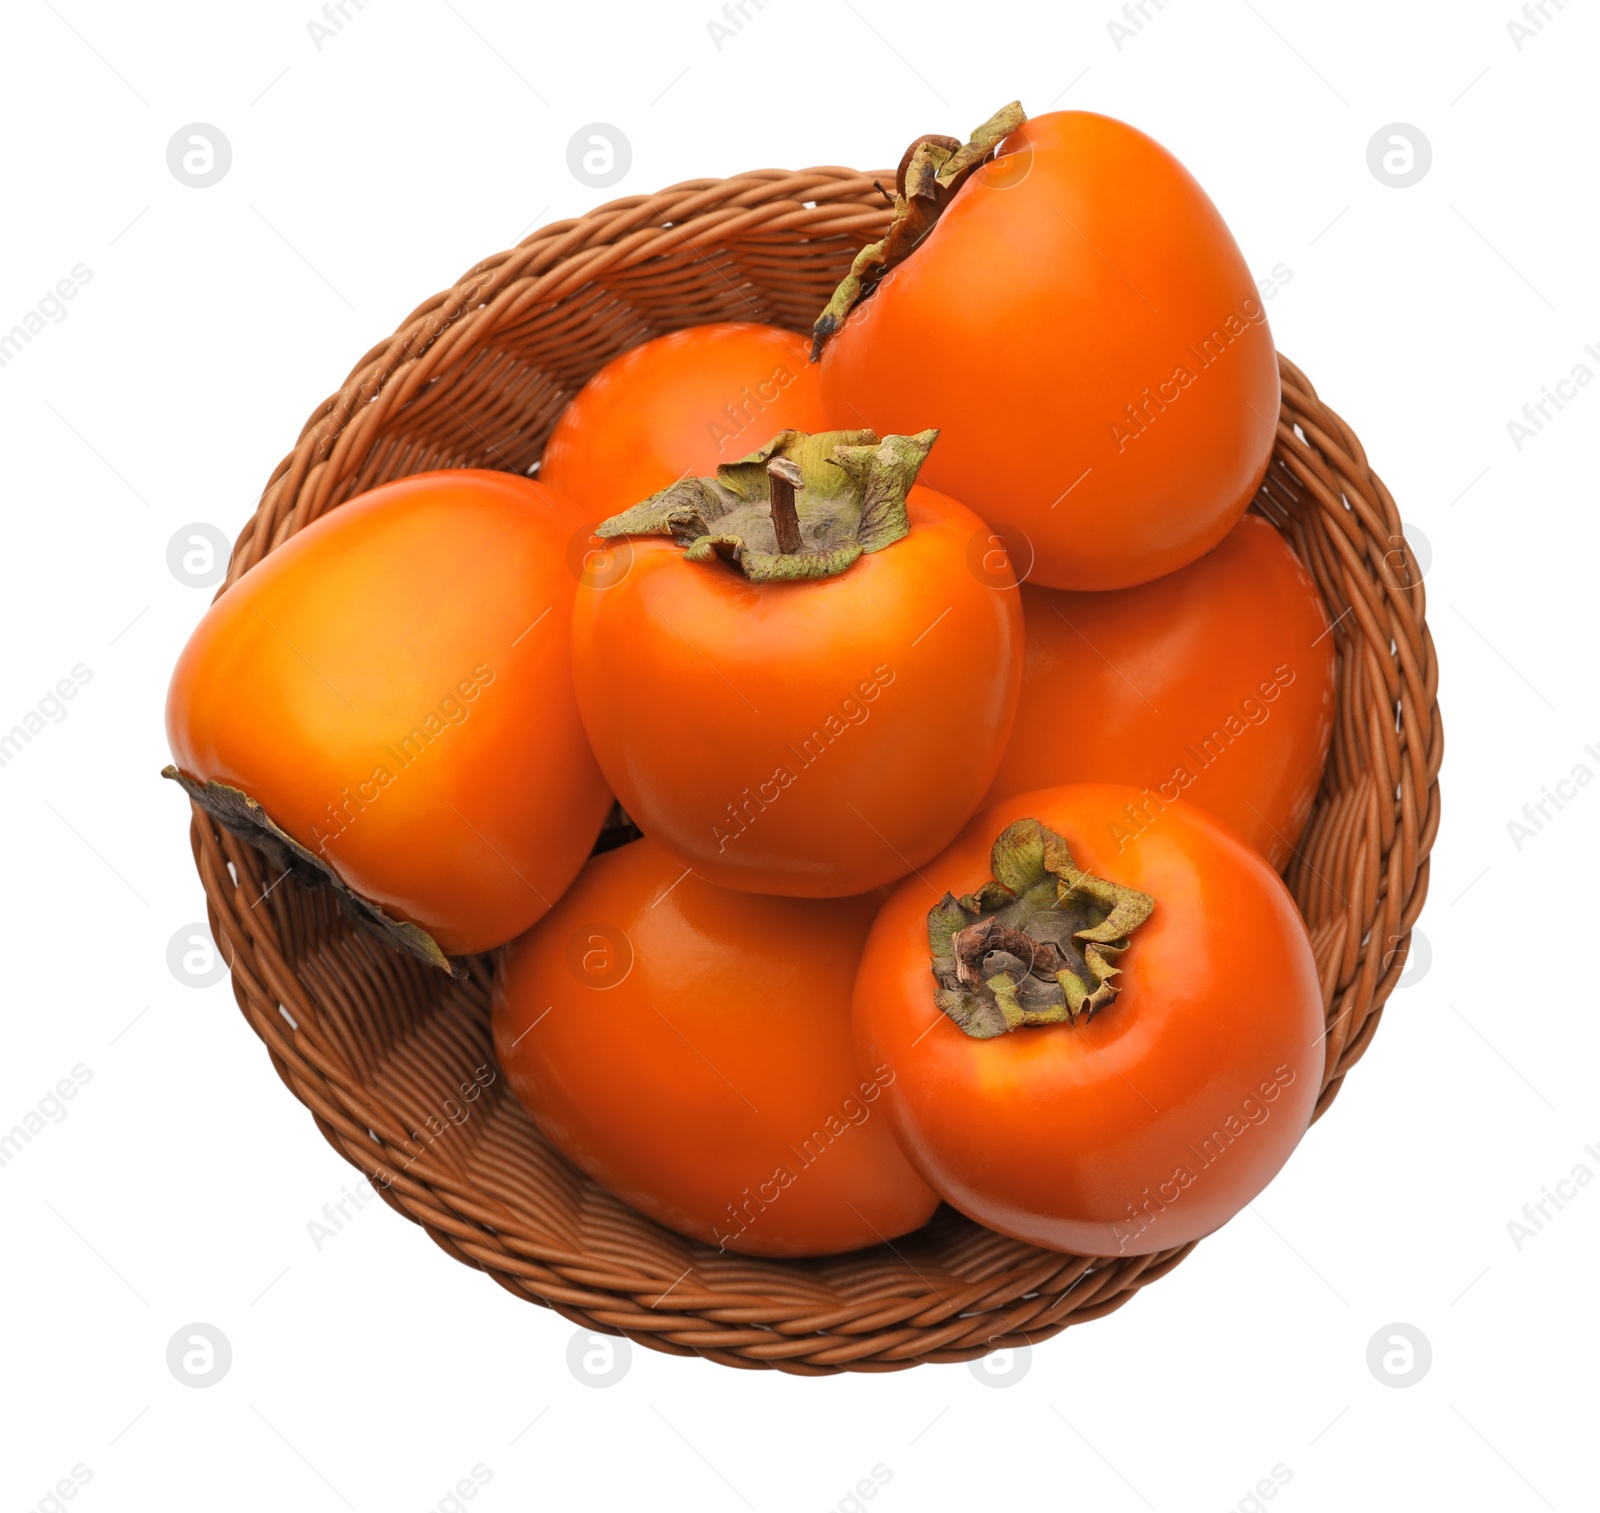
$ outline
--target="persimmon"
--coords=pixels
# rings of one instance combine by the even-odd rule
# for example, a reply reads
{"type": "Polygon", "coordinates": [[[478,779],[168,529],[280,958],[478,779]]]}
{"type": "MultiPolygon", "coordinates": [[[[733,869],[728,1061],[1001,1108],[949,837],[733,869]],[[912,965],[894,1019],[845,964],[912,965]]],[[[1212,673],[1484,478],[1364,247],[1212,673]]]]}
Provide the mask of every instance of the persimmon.
{"type": "Polygon", "coordinates": [[[901,165],[893,224],[885,239],[866,248],[816,325],[824,405],[832,423],[903,432],[938,424],[943,434],[926,476],[996,526],[1008,525],[1032,542],[1031,582],[1082,591],[1123,587],[1175,571],[1217,544],[1243,513],[1263,478],[1274,440],[1280,397],[1274,346],[1252,276],[1223,219],[1199,185],[1169,152],[1130,125],[1091,112],[1056,112],[1029,120],[1012,104],[985,123],[965,146],[948,137],[919,137],[901,165]]]}
{"type": "Polygon", "coordinates": [[[640,344],[600,368],[563,410],[546,445],[538,479],[583,503],[590,523],[625,509],[685,476],[712,473],[720,464],[737,460],[770,436],[788,428],[815,431],[826,430],[816,369],[808,363],[806,338],[774,326],[745,322],[723,322],[685,328],[640,344]]]}
{"type": "Polygon", "coordinates": [[[881,897],[819,900],[784,899],[725,891],[687,874],[667,850],[646,837],[594,858],[549,916],[502,953],[494,980],[493,1031],[498,1059],[514,1092],[547,1137],[579,1167],[639,1210],[692,1238],[739,1253],[774,1256],[818,1255],[874,1245],[922,1225],[938,1200],[906,1161],[880,1112],[889,1069],[857,1066],[851,1039],[850,993],[860,952],[881,897]]]}
{"type": "Polygon", "coordinates": [[[571,684],[569,630],[575,580],[565,558],[574,507],[549,489],[512,474],[460,469],[417,475],[380,486],[340,506],[296,534],[233,583],[210,608],[180,654],[168,693],[166,723],[175,776],[199,803],[268,850],[276,869],[335,884],[346,903],[395,942],[434,962],[499,945],[523,931],[556,901],[584,863],[612,801],[580,725],[571,684]]]}
{"type": "Polygon", "coordinates": [[[632,560],[624,573],[585,577],[573,608],[573,665],[579,708],[601,769],[631,819],[697,873],[718,886],[798,896],[849,896],[896,879],[937,853],[958,831],[991,783],[1014,715],[1023,659],[1019,594],[985,525],[960,504],[913,483],[936,433],[886,438],[858,430],[810,436],[789,431],[711,479],[686,479],[597,528],[603,539],[627,538],[632,560]]]}
{"type": "Polygon", "coordinates": [[[1259,516],[1247,516],[1207,556],[1155,582],[1097,594],[1022,587],[1027,652],[1022,695],[1012,736],[986,803],[1036,788],[1086,780],[1135,784],[1145,791],[1115,822],[1118,832],[1147,825],[1163,803],[1182,797],[1229,823],[1279,870],[1287,864],[1311,814],[1333,727],[1336,657],[1324,603],[1314,581],[1280,533],[1259,516]]]}
{"type": "Polygon", "coordinates": [[[1214,1230],[1257,1195],[1285,1163],[1308,1126],[1321,1085],[1324,1056],[1322,997],[1311,947],[1293,899],[1262,857],[1198,807],[1175,801],[1146,829],[1116,844],[1107,827],[1136,791],[1117,785],[1080,783],[1015,796],[979,814],[946,852],[899,886],[882,908],[863,951],[853,996],[859,1064],[890,1068],[885,1108],[912,1164],[947,1202],[983,1225],[1041,1246],[1092,1256],[1140,1255],[1182,1246],[1214,1230]]]}

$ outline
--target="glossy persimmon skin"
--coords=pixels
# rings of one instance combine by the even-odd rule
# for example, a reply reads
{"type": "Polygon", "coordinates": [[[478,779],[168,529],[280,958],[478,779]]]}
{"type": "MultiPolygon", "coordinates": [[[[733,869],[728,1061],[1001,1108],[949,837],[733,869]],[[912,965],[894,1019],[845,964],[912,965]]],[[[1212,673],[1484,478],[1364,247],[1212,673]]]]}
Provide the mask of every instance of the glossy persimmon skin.
{"type": "Polygon", "coordinates": [[[1313,810],[1331,737],[1335,708],[1335,645],[1317,585],[1279,532],[1259,516],[1247,516],[1206,557],[1155,582],[1100,594],[1022,587],[1027,649],[1022,696],[1012,737],[985,804],[1035,788],[1090,781],[1133,783],[1165,800],[1184,798],[1228,823],[1281,871],[1290,860],[1313,810]]]}
{"type": "Polygon", "coordinates": [[[634,537],[626,575],[580,585],[573,618],[573,667],[580,711],[601,768],[629,816],[698,875],[723,887],[804,897],[845,897],[893,881],[938,852],[959,830],[991,784],[1015,713],[1023,653],[1021,603],[1010,574],[984,573],[990,534],[969,510],[933,491],[914,486],[908,497],[911,534],[827,579],[754,585],[728,564],[688,562],[670,540],[634,537]]]}
{"type": "Polygon", "coordinates": [[[449,955],[485,950],[513,938],[544,913],[583,866],[611,802],[580,725],[571,686],[569,628],[575,580],[564,553],[577,521],[572,502],[529,480],[491,471],[457,470],[405,477],[352,499],[302,530],[237,580],[210,608],[179,656],[167,700],[167,731],[174,762],[188,776],[239,787],[298,842],[322,856],[349,886],[396,918],[422,926],[449,955]]]}
{"type": "Polygon", "coordinates": [[[1185,1244],[1212,1231],[1255,1197],[1279,1170],[1309,1125],[1324,1065],[1323,1012],[1314,959],[1300,916],[1286,888],[1258,854],[1196,807],[1176,802],[1121,849],[1107,839],[1107,822],[1137,791],[1087,783],[1016,796],[977,816],[950,849],[896,889],[875,921],[861,960],[854,996],[854,1025],[861,1064],[891,1068],[885,1106],[911,1162],[945,1200],[983,1225],[1048,1248],[1099,1256],[1146,1254],[1185,1244]],[[989,878],[989,847],[1008,823],[1035,817],[1065,837],[1078,867],[1154,896],[1156,905],[1120,960],[1120,995],[1088,1021],[1016,1030],[986,1041],[969,1037],[935,1007],[926,918],[938,892],[969,893],[989,878]]]}
{"type": "Polygon", "coordinates": [[[631,507],[686,475],[710,476],[720,464],[738,461],[785,429],[826,431],[817,370],[808,360],[809,342],[793,332],[757,323],[725,322],[681,329],[628,350],[596,373],[563,411],[548,440],[539,472],[540,481],[581,501],[591,524],[631,507]]]}
{"type": "Polygon", "coordinates": [[[646,838],[594,858],[549,917],[501,953],[494,983],[493,1030],[498,1059],[514,1092],[552,1143],[588,1174],[642,1212],[696,1240],[748,1255],[793,1256],[828,1254],[881,1243],[922,1225],[938,1201],[903,1156],[881,1112],[887,1072],[858,1068],[851,1041],[849,998],[859,953],[881,896],[830,900],[782,899],[726,892],[688,875],[665,850],[646,838]]]}
{"type": "Polygon", "coordinates": [[[1033,542],[1033,583],[1077,590],[1117,589],[1175,571],[1217,544],[1243,513],[1265,474],[1279,411],[1279,380],[1273,343],[1250,271],[1219,212],[1183,166],[1155,141],[1122,122],[1088,112],[1055,112],[1026,121],[958,193],[923,242],[860,302],[822,350],[822,394],[833,423],[903,432],[937,424],[942,435],[925,468],[925,481],[956,496],[995,526],[1009,525],[1033,542]]]}

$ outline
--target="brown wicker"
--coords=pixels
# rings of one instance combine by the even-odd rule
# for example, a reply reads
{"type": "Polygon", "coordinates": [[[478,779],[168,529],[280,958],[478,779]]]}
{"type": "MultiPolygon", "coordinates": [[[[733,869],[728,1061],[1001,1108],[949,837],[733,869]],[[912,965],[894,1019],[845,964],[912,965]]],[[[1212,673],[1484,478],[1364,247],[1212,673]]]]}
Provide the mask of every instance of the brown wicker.
{"type": "MultiPolygon", "coordinates": [[[[1182,1260],[1190,1248],[1098,1263],[1013,1242],[943,1209],[925,1230],[894,1245],[815,1262],[769,1262],[723,1255],[660,1228],[578,1173],[547,1145],[497,1076],[458,1126],[446,1116],[451,1097],[492,1059],[488,1009],[491,962],[478,958],[463,982],[390,951],[345,923],[327,892],[274,885],[259,854],[194,810],[191,839],[214,933],[231,963],[235,996],[282,1078],[336,1149],[451,1255],[584,1326],[674,1353],[808,1374],[966,1360],[1109,1313],[1182,1260]]],[[[881,234],[887,213],[869,173],[823,168],[694,181],[545,227],[420,306],[317,408],[271,479],[231,558],[229,582],[311,521],[362,490],[405,474],[454,465],[527,472],[538,460],[553,420],[574,391],[609,358],[656,334],[711,320],[752,319],[806,331],[859,245],[881,234]]],[[[1330,1030],[1319,1116],[1372,1039],[1426,895],[1442,749],[1435,655],[1394,503],[1347,426],[1286,359],[1276,454],[1255,508],[1285,532],[1325,593],[1338,650],[1338,722],[1316,812],[1287,878],[1311,928],[1330,1030]]]]}

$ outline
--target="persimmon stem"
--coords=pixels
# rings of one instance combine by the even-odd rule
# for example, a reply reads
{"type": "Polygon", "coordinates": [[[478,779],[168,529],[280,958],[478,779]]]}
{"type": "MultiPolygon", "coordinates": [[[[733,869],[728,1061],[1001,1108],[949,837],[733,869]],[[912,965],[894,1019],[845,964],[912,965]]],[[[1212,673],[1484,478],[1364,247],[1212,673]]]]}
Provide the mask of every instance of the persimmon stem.
{"type": "Polygon", "coordinates": [[[719,466],[712,477],[687,476],[595,527],[601,539],[637,536],[671,537],[683,550],[685,562],[721,562],[735,567],[750,583],[815,581],[843,574],[861,556],[886,549],[907,536],[911,528],[905,500],[939,431],[932,428],[913,435],[880,436],[872,430],[842,430],[810,434],[788,428],[747,456],[719,466]]]}
{"type": "Polygon", "coordinates": [[[861,248],[814,326],[810,361],[819,361],[826,340],[842,327],[852,308],[870,293],[893,267],[914,251],[964,184],[1026,119],[1019,102],[1012,102],[976,129],[965,146],[958,139],[941,134],[924,134],[910,144],[897,170],[892,220],[882,239],[861,248]]]}
{"type": "Polygon", "coordinates": [[[951,154],[959,151],[962,145],[959,139],[945,134],[929,133],[921,135],[908,145],[896,172],[896,193],[902,197],[906,194],[907,182],[907,172],[919,147],[929,142],[951,154]]]}
{"type": "Polygon", "coordinates": [[[1028,963],[1027,972],[1044,980],[1052,980],[1070,959],[1049,940],[1036,940],[1021,929],[1005,927],[998,919],[990,917],[955,933],[953,939],[956,977],[960,983],[981,985],[983,981],[982,963],[991,951],[1003,951],[1028,963]]]}
{"type": "Polygon", "coordinates": [[[967,1035],[983,1040],[1027,1027],[1076,1023],[1081,1016],[1090,1020],[1119,995],[1120,958],[1130,949],[1131,937],[1155,909],[1155,899],[1130,887],[1086,873],[1074,864],[1066,840],[1036,818],[1014,821],[996,840],[990,856],[992,878],[973,893],[959,898],[947,893],[928,914],[928,933],[937,1007],[967,1035]]]}
{"type": "Polygon", "coordinates": [[[799,551],[803,545],[795,499],[796,487],[803,483],[803,474],[798,465],[787,458],[775,457],[767,465],[770,510],[779,553],[789,555],[799,551]]]}

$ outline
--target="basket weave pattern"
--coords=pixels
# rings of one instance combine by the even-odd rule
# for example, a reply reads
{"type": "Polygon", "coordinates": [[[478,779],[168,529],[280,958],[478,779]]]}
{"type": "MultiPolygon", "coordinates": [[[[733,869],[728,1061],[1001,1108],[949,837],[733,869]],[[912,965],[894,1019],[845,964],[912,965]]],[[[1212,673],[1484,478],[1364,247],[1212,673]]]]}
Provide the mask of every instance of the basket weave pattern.
{"type": "MultiPolygon", "coordinates": [[[[259,853],[194,809],[190,836],[214,934],[231,963],[235,998],[283,1080],[333,1146],[451,1255],[582,1325],[675,1353],[809,1374],[971,1359],[1108,1313],[1177,1264],[1192,1247],[1105,1262],[1067,1256],[1003,1238],[943,1208],[927,1228],[890,1246],[818,1261],[771,1262],[721,1254],[662,1229],[586,1178],[547,1145],[494,1069],[489,1026],[490,958],[475,959],[462,982],[389,950],[343,920],[328,891],[275,885],[259,853]]],[[[529,471],[562,407],[595,370],[630,346],[681,326],[750,319],[806,331],[859,246],[881,234],[888,214],[869,173],[823,168],[694,181],[543,228],[416,309],[311,416],[234,547],[228,584],[305,525],[359,492],[406,474],[453,466],[529,471]]],[[[1254,507],[1287,536],[1323,591],[1339,654],[1335,735],[1314,817],[1286,876],[1312,932],[1329,1030],[1319,1117],[1373,1037],[1426,895],[1442,751],[1435,654],[1395,505],[1354,435],[1286,359],[1275,456],[1254,507]]]]}

